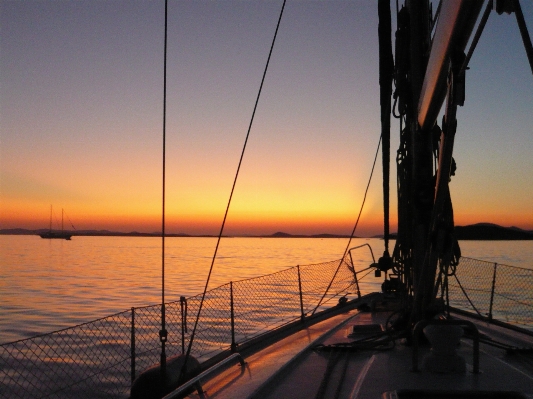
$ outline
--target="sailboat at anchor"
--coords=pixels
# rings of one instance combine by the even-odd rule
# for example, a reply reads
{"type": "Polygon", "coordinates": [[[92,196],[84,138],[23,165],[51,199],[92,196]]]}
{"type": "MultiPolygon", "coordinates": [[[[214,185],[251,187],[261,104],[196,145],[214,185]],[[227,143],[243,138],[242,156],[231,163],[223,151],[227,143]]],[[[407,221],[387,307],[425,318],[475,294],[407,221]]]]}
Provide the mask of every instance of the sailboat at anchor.
{"type": "Polygon", "coordinates": [[[60,239],[71,240],[72,234],[64,231],[64,209],[62,209],[61,226],[61,231],[54,231],[52,228],[53,209],[51,204],[50,209],[50,226],[49,231],[40,234],[40,237],[44,239],[60,239]]]}

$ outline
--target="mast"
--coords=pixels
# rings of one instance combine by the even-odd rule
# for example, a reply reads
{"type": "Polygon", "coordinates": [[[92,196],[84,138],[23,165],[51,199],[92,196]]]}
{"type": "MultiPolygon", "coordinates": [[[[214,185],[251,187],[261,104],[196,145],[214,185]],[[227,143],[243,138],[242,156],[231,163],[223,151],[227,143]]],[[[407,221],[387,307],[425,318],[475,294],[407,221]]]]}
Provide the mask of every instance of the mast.
{"type": "Polygon", "coordinates": [[[483,4],[478,1],[459,0],[441,3],[439,16],[432,40],[432,14],[429,0],[406,0],[405,5],[398,13],[398,26],[396,48],[396,94],[401,130],[397,161],[398,179],[398,237],[392,260],[399,265],[401,280],[412,300],[410,322],[414,323],[431,315],[438,307],[436,297],[439,286],[447,276],[446,271],[461,255],[453,230],[453,212],[448,185],[450,176],[454,174],[453,145],[457,124],[455,118],[457,107],[464,103],[464,50],[483,4]],[[445,99],[447,99],[445,115],[442,128],[437,125],[437,117],[445,99]]]}
{"type": "Polygon", "coordinates": [[[412,294],[418,290],[418,282],[423,267],[430,221],[433,190],[433,150],[431,135],[420,134],[418,120],[417,108],[427,63],[428,48],[430,43],[430,12],[428,0],[406,0],[405,5],[398,11],[395,53],[395,94],[397,115],[400,119],[400,146],[397,154],[398,208],[398,233],[393,256],[393,263],[398,264],[400,278],[407,294],[412,294]]]}
{"type": "Polygon", "coordinates": [[[410,175],[411,179],[409,186],[412,190],[407,195],[412,206],[411,246],[414,292],[418,290],[418,283],[423,267],[430,221],[433,169],[433,158],[431,136],[420,134],[416,111],[427,63],[427,54],[430,41],[429,23],[430,19],[429,4],[428,0],[408,0],[406,6],[409,14],[409,60],[410,70],[408,84],[410,95],[408,111],[406,115],[406,127],[410,142],[412,158],[410,175]]]}

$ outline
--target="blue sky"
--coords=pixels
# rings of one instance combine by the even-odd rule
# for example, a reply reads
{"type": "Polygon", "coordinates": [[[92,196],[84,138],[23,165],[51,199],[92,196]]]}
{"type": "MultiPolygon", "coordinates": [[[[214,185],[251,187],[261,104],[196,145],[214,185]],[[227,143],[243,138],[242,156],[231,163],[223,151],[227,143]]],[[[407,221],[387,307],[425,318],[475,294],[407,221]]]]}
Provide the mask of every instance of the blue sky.
{"type": "MultiPolygon", "coordinates": [[[[0,1],[0,19],[0,227],[47,227],[49,206],[64,207],[77,228],[155,231],[160,227],[164,1],[0,1]]],[[[248,145],[228,221],[228,232],[236,234],[271,233],[280,229],[296,233],[349,233],[359,209],[380,133],[376,2],[330,0],[326,1],[288,1],[248,145]]],[[[170,232],[215,233],[222,219],[282,1],[186,1],[169,1],[167,132],[167,204],[170,232]]],[[[533,157],[533,80],[514,16],[492,14],[469,67],[465,108],[460,109],[455,153],[458,169],[451,186],[457,224],[491,222],[533,229],[533,157]]],[[[381,171],[378,166],[358,235],[379,233],[381,214],[381,171]]],[[[521,2],[529,30],[533,30],[533,2],[521,2]]],[[[398,132],[394,125],[392,151],[394,156],[398,132]]],[[[396,187],[392,170],[391,188],[396,187]]]]}

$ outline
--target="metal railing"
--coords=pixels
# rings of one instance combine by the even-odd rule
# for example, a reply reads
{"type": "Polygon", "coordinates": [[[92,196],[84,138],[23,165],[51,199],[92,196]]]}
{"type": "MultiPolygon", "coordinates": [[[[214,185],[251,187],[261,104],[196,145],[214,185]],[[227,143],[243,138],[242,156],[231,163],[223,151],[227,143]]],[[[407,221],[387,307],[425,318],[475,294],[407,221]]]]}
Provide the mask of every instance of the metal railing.
{"type": "MultiPolygon", "coordinates": [[[[84,324],[27,339],[0,345],[0,398],[127,398],[134,378],[142,371],[159,362],[161,349],[159,340],[160,318],[160,305],[135,308],[84,324]]],[[[322,304],[322,308],[331,306],[333,300],[356,290],[354,286],[356,278],[353,268],[349,269],[345,261],[336,261],[290,268],[273,274],[226,284],[207,292],[191,353],[201,362],[223,351],[234,351],[237,346],[265,332],[272,330],[299,319],[304,320],[315,308],[334,275],[334,280],[322,304]]],[[[168,356],[178,355],[186,350],[201,297],[199,295],[166,304],[166,313],[168,336],[166,351],[168,356]]]]}
{"type": "Polygon", "coordinates": [[[449,279],[449,293],[451,306],[476,313],[489,321],[497,320],[511,324],[519,325],[533,331],[533,270],[519,267],[510,266],[462,257],[456,271],[456,275],[449,279]]]}

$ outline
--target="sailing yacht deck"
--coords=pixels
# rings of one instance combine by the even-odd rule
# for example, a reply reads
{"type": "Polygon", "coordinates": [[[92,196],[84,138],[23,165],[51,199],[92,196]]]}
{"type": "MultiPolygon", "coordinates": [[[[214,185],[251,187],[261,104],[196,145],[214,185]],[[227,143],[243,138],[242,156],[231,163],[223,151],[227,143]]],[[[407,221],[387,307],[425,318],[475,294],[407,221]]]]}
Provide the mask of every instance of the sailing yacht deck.
{"type": "MultiPolygon", "coordinates": [[[[388,398],[424,398],[493,397],[504,398],[524,397],[533,398],[533,352],[509,354],[504,350],[480,343],[480,370],[478,374],[473,373],[473,345],[471,339],[463,338],[458,353],[466,359],[467,373],[434,373],[423,370],[422,362],[430,349],[428,344],[421,346],[419,352],[419,372],[412,372],[412,347],[399,342],[391,350],[317,351],[313,349],[317,344],[328,345],[363,338],[364,333],[350,339],[347,334],[356,326],[378,324],[384,325],[390,312],[360,312],[353,310],[304,329],[246,358],[246,367],[233,366],[212,379],[202,384],[204,398],[388,398]]],[[[516,347],[533,347],[533,337],[503,329],[499,327],[477,322],[478,329],[483,336],[516,347]]],[[[202,397],[196,391],[189,398],[202,397]]]]}

